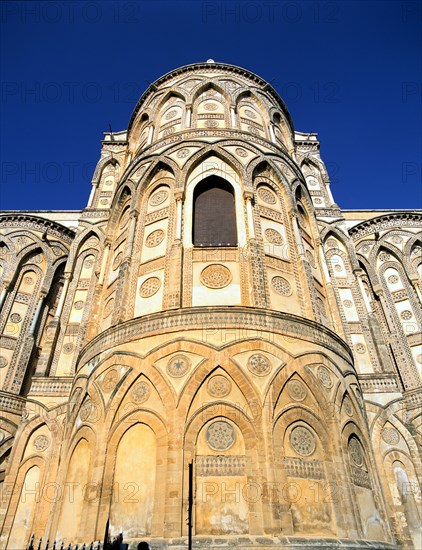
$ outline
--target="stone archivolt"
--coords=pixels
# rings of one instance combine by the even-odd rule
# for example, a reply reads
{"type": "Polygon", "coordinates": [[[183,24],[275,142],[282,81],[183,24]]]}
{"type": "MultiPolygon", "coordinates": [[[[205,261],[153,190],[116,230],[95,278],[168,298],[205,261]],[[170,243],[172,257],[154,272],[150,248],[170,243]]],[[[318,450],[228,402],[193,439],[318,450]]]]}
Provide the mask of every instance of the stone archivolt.
{"type": "Polygon", "coordinates": [[[419,548],[420,499],[418,443],[422,436],[420,415],[421,255],[421,212],[343,212],[334,204],[316,134],[295,132],[286,105],[270,85],[246,69],[212,62],[185,66],[159,78],[139,99],[126,131],[105,135],[88,206],[83,212],[7,213],[0,215],[0,345],[0,483],[11,490],[2,491],[0,546],[8,549],[25,548],[32,535],[67,545],[102,539],[108,517],[114,536],[121,530],[133,549],[142,537],[164,548],[180,549],[186,542],[187,464],[194,464],[195,506],[195,547],[296,547],[310,544],[349,548],[419,548]],[[41,495],[53,485],[61,489],[56,499],[42,498],[42,505],[22,491],[37,487],[41,495]],[[227,245],[224,234],[237,235],[227,245]]]}

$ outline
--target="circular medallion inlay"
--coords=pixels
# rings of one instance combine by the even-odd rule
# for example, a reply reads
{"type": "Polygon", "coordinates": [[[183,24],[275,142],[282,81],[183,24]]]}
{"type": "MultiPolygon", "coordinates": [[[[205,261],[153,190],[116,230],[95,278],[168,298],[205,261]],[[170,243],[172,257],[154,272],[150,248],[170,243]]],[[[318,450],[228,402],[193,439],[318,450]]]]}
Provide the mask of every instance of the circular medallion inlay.
{"type": "Polygon", "coordinates": [[[399,282],[399,278],[398,276],[393,274],[388,277],[388,282],[391,284],[395,284],[399,282]]]}
{"type": "Polygon", "coordinates": [[[386,261],[390,260],[390,254],[389,254],[385,252],[381,252],[379,255],[379,259],[382,261],[386,261]]]}
{"type": "Polygon", "coordinates": [[[139,295],[144,298],[147,298],[152,296],[157,293],[161,286],[161,282],[159,278],[157,277],[150,277],[141,284],[139,291],[139,295]]]}
{"type": "Polygon", "coordinates": [[[211,377],[207,385],[207,389],[209,394],[214,397],[225,397],[230,393],[231,389],[231,382],[225,377],[221,375],[216,375],[211,377]]]}
{"type": "Polygon", "coordinates": [[[111,369],[109,370],[108,370],[103,379],[101,383],[101,388],[102,388],[104,392],[108,393],[112,391],[115,387],[119,379],[119,375],[116,369],[111,369]]]}
{"type": "Polygon", "coordinates": [[[107,318],[112,312],[114,308],[114,298],[110,298],[112,299],[108,300],[106,304],[105,303],[103,318],[107,318]]]}
{"type": "Polygon", "coordinates": [[[395,244],[401,244],[403,240],[401,236],[397,235],[396,235],[392,237],[392,242],[395,244]]]}
{"type": "Polygon", "coordinates": [[[331,248],[337,248],[337,241],[333,239],[328,239],[327,241],[327,245],[331,248]]]}
{"type": "Polygon", "coordinates": [[[115,257],[113,261],[112,268],[113,270],[117,270],[120,265],[121,265],[123,258],[123,253],[121,252],[119,252],[115,257]]]}
{"type": "Polygon", "coordinates": [[[167,367],[167,373],[171,376],[176,378],[184,376],[188,372],[191,367],[191,362],[189,358],[182,354],[180,354],[175,356],[168,362],[167,367]]]}
{"type": "Polygon", "coordinates": [[[109,200],[106,198],[104,198],[100,200],[100,204],[102,205],[106,205],[109,204],[109,200]]]}
{"type": "Polygon", "coordinates": [[[390,445],[395,445],[399,442],[400,438],[399,434],[395,428],[391,426],[387,426],[383,428],[382,433],[382,438],[384,442],[390,445]]]}
{"type": "Polygon", "coordinates": [[[272,278],[271,283],[274,289],[277,293],[282,295],[285,296],[289,296],[292,292],[290,283],[284,278],[280,276],[276,276],[272,278]]]}
{"type": "Polygon", "coordinates": [[[264,202],[268,204],[273,205],[277,202],[275,194],[269,189],[265,187],[259,187],[257,191],[258,197],[264,202]]]}
{"type": "Polygon", "coordinates": [[[245,115],[250,118],[255,119],[256,119],[256,115],[253,111],[249,109],[245,109],[244,112],[245,115]]]}
{"type": "Polygon", "coordinates": [[[205,126],[208,128],[214,128],[218,127],[218,121],[216,120],[210,119],[212,120],[207,119],[206,121],[205,119],[205,126]]]}
{"type": "Polygon", "coordinates": [[[20,323],[22,320],[22,318],[20,314],[18,313],[12,313],[10,317],[10,321],[14,323],[20,323]]]}
{"type": "Polygon", "coordinates": [[[139,404],[143,403],[148,400],[150,395],[151,391],[150,385],[146,382],[142,381],[135,385],[131,393],[131,400],[135,403],[139,404]]]}
{"type": "Polygon", "coordinates": [[[358,440],[354,437],[352,437],[349,442],[349,450],[350,456],[353,462],[358,466],[362,466],[363,464],[363,456],[361,446],[358,440]]]}
{"type": "Polygon", "coordinates": [[[295,401],[302,401],[306,398],[307,394],[307,391],[303,383],[298,380],[292,380],[288,382],[287,386],[287,390],[290,397],[295,401]]]}
{"type": "Polygon", "coordinates": [[[87,258],[86,258],[84,262],[84,268],[89,269],[93,267],[94,263],[93,259],[87,258]]]}
{"type": "Polygon", "coordinates": [[[338,272],[341,272],[342,270],[342,266],[340,264],[336,264],[334,267],[334,270],[338,272]]]}
{"type": "Polygon", "coordinates": [[[152,206],[157,206],[161,204],[167,200],[169,194],[167,190],[166,189],[162,189],[153,193],[150,198],[149,201],[152,206]]]}
{"type": "Polygon", "coordinates": [[[360,248],[360,252],[362,252],[364,254],[368,254],[370,251],[370,247],[369,245],[365,245],[360,248]]]}
{"type": "Polygon", "coordinates": [[[89,419],[92,409],[92,404],[90,400],[89,399],[85,401],[80,410],[80,417],[82,421],[86,421],[89,419]]]}
{"type": "Polygon", "coordinates": [[[317,376],[323,386],[327,388],[331,388],[333,384],[329,371],[325,366],[321,365],[320,365],[317,370],[317,376]]]}
{"type": "Polygon", "coordinates": [[[403,320],[410,320],[412,317],[412,312],[409,310],[403,310],[400,315],[403,320]]]}
{"type": "Polygon", "coordinates": [[[163,135],[165,137],[169,136],[175,133],[175,127],[173,126],[164,130],[163,135]]]}
{"type": "Polygon", "coordinates": [[[356,352],[360,354],[364,354],[366,352],[366,348],[364,344],[360,343],[357,343],[355,346],[355,348],[356,352]]]}
{"type": "Polygon", "coordinates": [[[24,284],[29,285],[33,285],[34,283],[34,279],[32,277],[28,276],[25,276],[23,280],[24,284]]]}
{"type": "Polygon", "coordinates": [[[74,309],[79,310],[81,310],[84,306],[84,301],[80,300],[74,303],[74,309]]]}
{"type": "Polygon", "coordinates": [[[343,403],[344,409],[347,415],[349,416],[353,416],[353,410],[352,403],[349,397],[347,395],[344,399],[343,403]]]}
{"type": "Polygon", "coordinates": [[[177,158],[184,158],[188,157],[190,152],[189,149],[185,148],[181,148],[183,149],[178,150],[176,154],[177,158]]]}
{"type": "Polygon", "coordinates": [[[235,432],[232,426],[228,423],[224,421],[216,421],[211,424],[208,428],[206,432],[206,439],[209,445],[213,450],[218,451],[223,451],[227,450],[232,447],[235,442],[236,437],[235,432]]]}
{"type": "Polygon", "coordinates": [[[314,198],[314,203],[317,204],[322,204],[322,202],[323,202],[321,198],[314,198]]]}
{"type": "Polygon", "coordinates": [[[48,448],[50,442],[47,436],[45,435],[39,435],[35,438],[34,443],[34,445],[35,449],[39,451],[43,451],[48,448]]]}
{"type": "Polygon", "coordinates": [[[177,111],[175,110],[171,110],[165,115],[165,119],[168,120],[172,119],[173,118],[177,115],[177,111]]]}
{"type": "Polygon", "coordinates": [[[243,158],[247,157],[248,154],[246,150],[238,147],[235,150],[236,155],[243,158]]]}
{"type": "Polygon", "coordinates": [[[63,347],[63,353],[65,354],[69,354],[73,352],[74,347],[73,343],[69,342],[67,343],[65,343],[63,347]]]}
{"type": "Polygon", "coordinates": [[[153,231],[146,237],[145,244],[147,247],[151,247],[151,248],[159,245],[163,240],[165,236],[165,232],[161,229],[158,229],[153,231]]]}
{"type": "Polygon", "coordinates": [[[254,374],[258,376],[264,376],[268,375],[271,370],[271,365],[267,357],[261,354],[254,354],[249,357],[247,364],[249,370],[254,374]]]}
{"type": "Polygon", "coordinates": [[[230,283],[232,279],[232,275],[229,269],[223,265],[219,264],[213,264],[208,266],[203,269],[200,276],[200,280],[203,285],[213,289],[220,289],[226,287],[230,283]]]}
{"type": "Polygon", "coordinates": [[[346,299],[346,300],[343,301],[343,303],[344,307],[349,308],[353,307],[353,304],[351,300],[346,299]]]}
{"type": "Polygon", "coordinates": [[[248,126],[248,132],[252,134],[257,135],[259,133],[257,128],[253,126],[248,126]]]}
{"type": "Polygon", "coordinates": [[[418,354],[416,357],[416,361],[420,364],[422,364],[422,354],[418,354]]]}
{"type": "Polygon", "coordinates": [[[6,358],[1,356],[0,359],[0,368],[3,368],[7,366],[8,362],[6,358]]]}
{"type": "Polygon", "coordinates": [[[268,242],[269,242],[276,245],[282,245],[284,241],[282,236],[281,233],[276,230],[272,228],[269,228],[265,230],[265,236],[268,242]]]}
{"type": "Polygon", "coordinates": [[[298,426],[293,428],[290,434],[290,443],[293,449],[299,454],[303,456],[310,456],[315,451],[316,445],[315,439],[312,433],[308,429],[303,426],[298,426]]]}
{"type": "Polygon", "coordinates": [[[214,111],[218,109],[218,105],[215,103],[205,103],[204,105],[204,109],[208,111],[214,111]]]}

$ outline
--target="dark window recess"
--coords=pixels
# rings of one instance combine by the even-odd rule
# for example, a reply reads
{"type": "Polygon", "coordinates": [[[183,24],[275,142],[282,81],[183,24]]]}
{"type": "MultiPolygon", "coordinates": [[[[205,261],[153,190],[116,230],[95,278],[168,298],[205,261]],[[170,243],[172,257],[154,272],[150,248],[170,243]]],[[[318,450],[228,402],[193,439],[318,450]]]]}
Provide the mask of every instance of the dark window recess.
{"type": "Polygon", "coordinates": [[[234,196],[232,187],[223,179],[217,176],[209,176],[197,185],[195,189],[194,196],[193,229],[193,242],[194,246],[205,246],[209,247],[228,246],[237,246],[237,235],[234,196]]]}

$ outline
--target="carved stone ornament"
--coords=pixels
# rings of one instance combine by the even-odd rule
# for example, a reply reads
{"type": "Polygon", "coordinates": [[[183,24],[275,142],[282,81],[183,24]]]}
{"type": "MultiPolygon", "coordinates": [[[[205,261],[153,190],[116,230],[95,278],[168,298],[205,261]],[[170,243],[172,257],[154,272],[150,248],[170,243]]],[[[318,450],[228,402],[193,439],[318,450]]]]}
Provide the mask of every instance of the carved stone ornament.
{"type": "Polygon", "coordinates": [[[106,372],[106,373],[101,383],[101,387],[104,392],[107,393],[111,392],[115,387],[117,384],[119,380],[119,374],[116,369],[111,369],[106,372]]]}
{"type": "Polygon", "coordinates": [[[302,401],[306,398],[307,394],[307,391],[304,385],[301,381],[297,380],[290,380],[287,385],[287,390],[290,397],[295,401],[302,401]]]}
{"type": "Polygon", "coordinates": [[[357,343],[355,346],[355,348],[356,352],[360,354],[364,354],[366,352],[366,348],[364,344],[360,343],[357,343]]]}
{"type": "Polygon", "coordinates": [[[92,410],[92,406],[91,399],[90,401],[89,399],[85,401],[80,410],[80,417],[83,422],[87,421],[89,418],[91,414],[92,410]]]}
{"type": "Polygon", "coordinates": [[[167,200],[169,194],[167,190],[168,189],[162,189],[153,193],[150,198],[149,201],[152,206],[157,206],[161,204],[167,200]]]}
{"type": "Polygon", "coordinates": [[[165,236],[165,232],[161,229],[158,229],[153,231],[147,236],[145,241],[145,245],[150,248],[158,246],[163,240],[165,236]]]}
{"type": "Polygon", "coordinates": [[[384,442],[390,445],[395,445],[399,442],[400,438],[399,434],[395,428],[391,426],[387,426],[383,428],[382,433],[382,438],[384,442]]]}
{"type": "Polygon", "coordinates": [[[265,236],[268,242],[277,245],[282,245],[284,241],[282,236],[281,233],[276,230],[272,228],[269,228],[265,230],[265,236]]]}
{"type": "Polygon", "coordinates": [[[213,397],[225,397],[230,393],[231,389],[231,382],[225,377],[221,375],[212,376],[208,382],[207,387],[208,393],[213,397]]]}
{"type": "Polygon", "coordinates": [[[137,404],[141,404],[147,401],[150,395],[151,391],[150,385],[146,381],[141,381],[135,385],[131,393],[131,401],[137,404]]]}
{"type": "Polygon", "coordinates": [[[261,354],[253,354],[248,360],[247,365],[249,370],[254,374],[258,376],[264,376],[268,375],[271,370],[271,365],[267,357],[261,354]]]}
{"type": "Polygon", "coordinates": [[[45,435],[39,435],[35,438],[34,442],[34,446],[37,451],[43,451],[47,449],[50,443],[50,442],[49,438],[45,435]]]}
{"type": "Polygon", "coordinates": [[[330,374],[328,370],[325,366],[322,365],[318,367],[317,372],[317,376],[323,386],[327,388],[331,388],[333,384],[330,374]]]}
{"type": "Polygon", "coordinates": [[[349,397],[347,396],[345,396],[343,403],[344,409],[347,415],[351,417],[352,415],[353,417],[353,408],[352,403],[349,397]]]}
{"type": "Polygon", "coordinates": [[[79,310],[81,310],[84,306],[85,302],[81,300],[74,302],[74,309],[79,310]]]}
{"type": "Polygon", "coordinates": [[[13,323],[20,323],[22,320],[22,318],[20,314],[18,313],[12,313],[10,317],[10,321],[13,323]]]}
{"type": "Polygon", "coordinates": [[[121,252],[119,252],[115,257],[113,261],[112,268],[113,270],[117,270],[121,263],[122,263],[123,257],[123,253],[121,252]]]}
{"type": "Polygon", "coordinates": [[[171,359],[170,360],[167,365],[167,373],[171,376],[176,378],[184,376],[191,368],[191,363],[190,359],[186,356],[182,354],[178,354],[171,359]]]}
{"type": "Polygon", "coordinates": [[[114,298],[110,298],[105,305],[104,311],[103,318],[107,318],[112,312],[114,308],[114,298]]]}
{"type": "Polygon", "coordinates": [[[176,154],[177,158],[183,159],[184,158],[188,157],[190,153],[189,149],[185,148],[181,148],[183,149],[178,150],[176,154]]]}
{"type": "Polygon", "coordinates": [[[143,282],[139,290],[139,295],[144,298],[147,298],[152,296],[157,293],[161,286],[161,282],[159,278],[157,277],[150,277],[143,282]]]}
{"type": "Polygon", "coordinates": [[[290,283],[284,278],[280,276],[276,276],[271,279],[271,283],[275,291],[279,294],[284,296],[288,296],[291,295],[292,291],[290,283]]]}
{"type": "Polygon", "coordinates": [[[223,265],[219,264],[213,264],[204,268],[201,273],[200,278],[201,283],[209,288],[216,289],[220,289],[225,287],[229,285],[232,279],[232,275],[229,269],[223,265]]]}
{"type": "Polygon", "coordinates": [[[349,442],[349,453],[352,460],[357,466],[361,467],[363,464],[363,455],[361,446],[359,441],[354,437],[352,437],[349,442]]]}
{"type": "Polygon", "coordinates": [[[218,451],[223,451],[227,450],[231,448],[235,442],[236,438],[235,432],[232,426],[228,422],[222,421],[216,421],[211,424],[208,428],[206,434],[206,439],[209,445],[213,450],[218,451]]]}
{"type": "Polygon", "coordinates": [[[258,196],[261,200],[267,204],[272,205],[276,204],[277,201],[274,192],[268,188],[264,187],[259,187],[257,192],[258,196]]]}
{"type": "Polygon", "coordinates": [[[1,356],[0,357],[0,368],[3,368],[7,366],[8,362],[6,358],[1,356]]]}
{"type": "Polygon", "coordinates": [[[242,158],[244,158],[248,156],[248,154],[246,150],[242,148],[239,147],[235,149],[235,151],[236,155],[242,158]]]}
{"type": "Polygon", "coordinates": [[[316,443],[314,435],[307,428],[303,426],[298,426],[293,428],[290,434],[290,443],[293,449],[299,454],[303,456],[309,456],[313,454],[316,447],[316,443]]]}

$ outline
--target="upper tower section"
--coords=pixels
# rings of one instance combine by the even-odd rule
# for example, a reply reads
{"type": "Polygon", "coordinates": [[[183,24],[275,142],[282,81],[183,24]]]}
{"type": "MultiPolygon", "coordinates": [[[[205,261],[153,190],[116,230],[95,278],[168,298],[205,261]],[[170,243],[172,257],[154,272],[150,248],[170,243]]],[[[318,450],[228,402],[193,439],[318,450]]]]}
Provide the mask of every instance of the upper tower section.
{"type": "Polygon", "coordinates": [[[200,137],[208,129],[221,131],[221,137],[230,137],[231,132],[244,133],[246,139],[256,136],[275,143],[288,153],[293,153],[294,131],[290,115],[284,103],[272,86],[253,73],[242,68],[209,60],[208,62],[187,65],[168,73],[160,78],[149,87],[137,103],[130,120],[128,130],[128,143],[131,159],[139,155],[149,146],[166,139],[182,140],[184,133],[188,131],[191,137],[200,137]]]}

